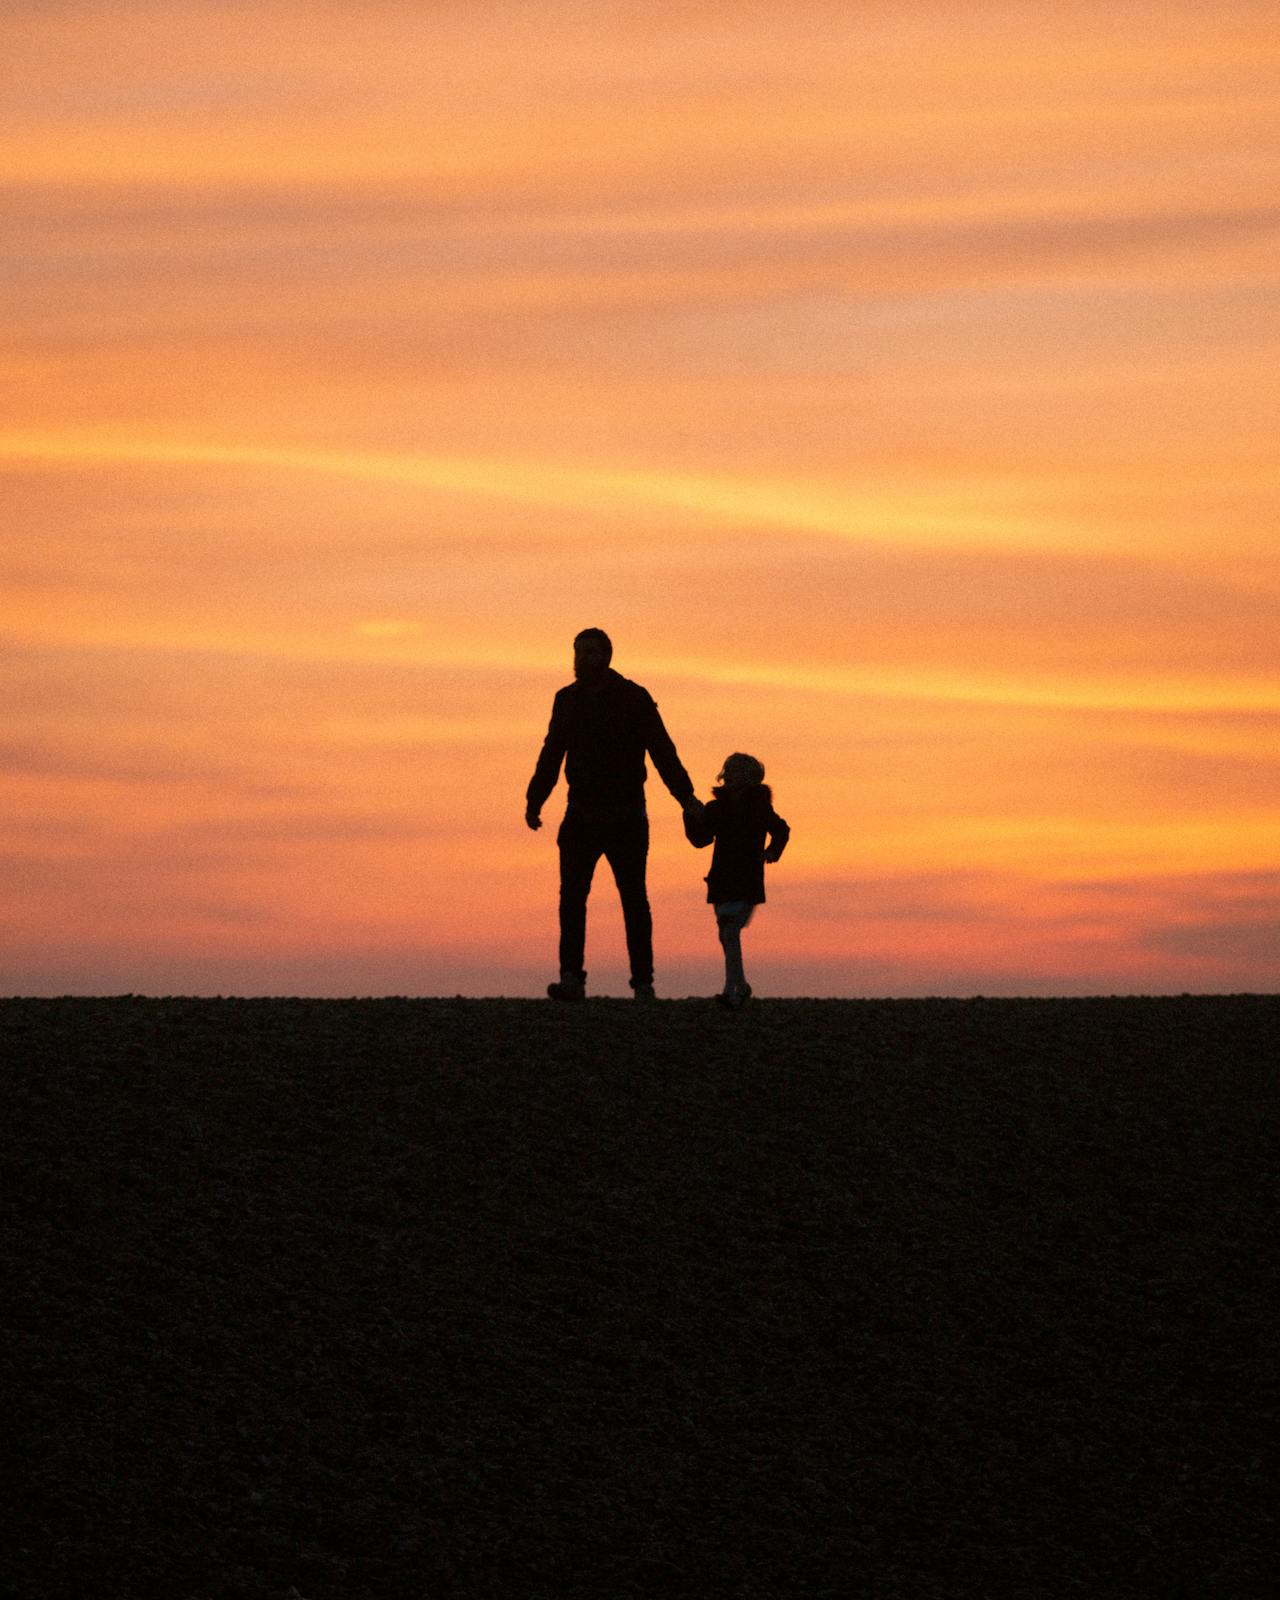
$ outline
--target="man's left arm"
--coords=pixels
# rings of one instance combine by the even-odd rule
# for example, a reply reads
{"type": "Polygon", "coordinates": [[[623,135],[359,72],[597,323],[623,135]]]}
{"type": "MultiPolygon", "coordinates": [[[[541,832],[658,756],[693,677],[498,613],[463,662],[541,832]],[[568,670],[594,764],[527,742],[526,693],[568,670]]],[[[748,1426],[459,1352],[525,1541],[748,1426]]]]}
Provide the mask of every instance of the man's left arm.
{"type": "Polygon", "coordinates": [[[678,755],[673,742],[663,723],[656,703],[649,699],[646,711],[647,722],[645,744],[656,770],[671,794],[685,811],[698,806],[692,782],[678,755]]]}

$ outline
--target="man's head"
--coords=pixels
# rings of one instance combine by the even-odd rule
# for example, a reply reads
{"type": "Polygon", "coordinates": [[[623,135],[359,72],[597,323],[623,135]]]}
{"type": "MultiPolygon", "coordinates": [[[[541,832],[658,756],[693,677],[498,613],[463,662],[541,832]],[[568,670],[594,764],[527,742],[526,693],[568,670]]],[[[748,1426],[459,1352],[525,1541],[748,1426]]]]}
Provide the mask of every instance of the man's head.
{"type": "Polygon", "coordinates": [[[577,635],[574,641],[574,678],[580,682],[598,681],[608,669],[612,655],[612,644],[607,634],[599,628],[588,628],[577,635]]]}

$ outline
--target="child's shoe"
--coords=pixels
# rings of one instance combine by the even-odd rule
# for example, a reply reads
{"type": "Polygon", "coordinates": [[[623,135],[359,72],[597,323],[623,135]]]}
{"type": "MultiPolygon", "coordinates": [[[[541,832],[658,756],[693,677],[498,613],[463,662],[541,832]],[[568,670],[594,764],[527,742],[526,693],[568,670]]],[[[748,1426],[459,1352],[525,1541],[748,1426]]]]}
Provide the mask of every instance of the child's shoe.
{"type": "Polygon", "coordinates": [[[716,998],[718,1003],[726,1009],[737,1010],[742,1008],[751,997],[752,991],[750,985],[744,985],[739,988],[718,994],[716,998]]]}

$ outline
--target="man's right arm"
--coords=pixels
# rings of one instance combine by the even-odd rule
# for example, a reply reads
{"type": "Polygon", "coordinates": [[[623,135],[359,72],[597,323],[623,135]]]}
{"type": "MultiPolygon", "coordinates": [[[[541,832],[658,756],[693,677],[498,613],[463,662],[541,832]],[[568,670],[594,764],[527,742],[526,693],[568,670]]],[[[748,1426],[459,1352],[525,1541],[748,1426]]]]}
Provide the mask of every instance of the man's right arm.
{"type": "Polygon", "coordinates": [[[556,695],[547,733],[526,793],[526,822],[530,828],[540,828],[540,812],[557,781],[567,748],[567,738],[564,710],[560,695],[556,695]]]}

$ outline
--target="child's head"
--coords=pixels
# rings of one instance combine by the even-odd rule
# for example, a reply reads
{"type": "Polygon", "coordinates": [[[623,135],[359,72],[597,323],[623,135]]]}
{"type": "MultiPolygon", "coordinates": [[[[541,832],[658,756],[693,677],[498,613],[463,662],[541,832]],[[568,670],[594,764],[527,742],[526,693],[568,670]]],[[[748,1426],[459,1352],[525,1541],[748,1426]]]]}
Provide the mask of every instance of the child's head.
{"type": "Polygon", "coordinates": [[[719,785],[728,792],[737,792],[763,783],[765,776],[765,766],[756,758],[746,753],[736,752],[726,758],[718,778],[719,785]]]}

